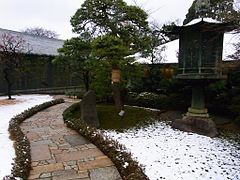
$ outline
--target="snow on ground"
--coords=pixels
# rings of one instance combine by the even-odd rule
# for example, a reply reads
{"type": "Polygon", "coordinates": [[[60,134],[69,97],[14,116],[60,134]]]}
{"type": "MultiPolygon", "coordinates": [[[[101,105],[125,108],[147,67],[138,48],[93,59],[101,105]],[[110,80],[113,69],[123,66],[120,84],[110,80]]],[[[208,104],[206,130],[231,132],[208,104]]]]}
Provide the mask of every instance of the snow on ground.
{"type": "Polygon", "coordinates": [[[144,165],[146,174],[151,180],[165,179],[170,180],[215,180],[228,180],[226,179],[236,180],[240,180],[240,145],[220,138],[211,138],[191,133],[182,132],[178,130],[174,130],[164,122],[158,122],[158,123],[139,129],[130,129],[122,133],[118,133],[114,131],[105,131],[104,133],[127,147],[140,164],[144,165]]]}
{"type": "MultiPolygon", "coordinates": [[[[14,116],[22,112],[27,109],[39,104],[49,101],[53,99],[51,96],[47,95],[23,95],[19,96],[12,96],[18,100],[16,104],[6,105],[1,105],[0,108],[0,160],[0,179],[1,179],[6,175],[10,175],[13,161],[12,159],[15,157],[15,152],[13,147],[13,143],[9,138],[8,128],[10,119],[14,116]]],[[[6,97],[0,97],[0,100],[8,98],[6,97]]]]}

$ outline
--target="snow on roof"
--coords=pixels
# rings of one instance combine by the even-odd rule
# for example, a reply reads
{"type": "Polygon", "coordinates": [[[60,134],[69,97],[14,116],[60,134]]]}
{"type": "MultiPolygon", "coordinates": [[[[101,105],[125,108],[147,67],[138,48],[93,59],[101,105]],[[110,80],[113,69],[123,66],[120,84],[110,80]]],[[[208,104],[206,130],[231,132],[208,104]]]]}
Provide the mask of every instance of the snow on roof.
{"type": "Polygon", "coordinates": [[[31,50],[30,54],[45,55],[54,56],[58,55],[57,49],[62,47],[64,43],[64,40],[50,38],[35,36],[37,35],[30,35],[23,33],[15,31],[9,30],[4,29],[0,28],[0,42],[1,40],[1,36],[4,34],[10,34],[14,36],[18,36],[23,38],[29,46],[31,50]]]}
{"type": "Polygon", "coordinates": [[[194,19],[188,23],[182,26],[188,26],[196,24],[202,21],[204,22],[213,23],[223,23],[221,22],[211,18],[202,18],[204,19],[200,18],[196,18],[198,19],[194,19]]]}
{"type": "Polygon", "coordinates": [[[236,32],[227,32],[229,33],[225,33],[224,36],[223,54],[223,60],[234,60],[228,57],[228,56],[234,54],[236,51],[234,45],[235,44],[240,42],[240,35],[235,33],[236,32]]]}
{"type": "MultiPolygon", "coordinates": [[[[163,58],[163,62],[166,63],[178,63],[178,58],[177,56],[179,48],[179,40],[177,39],[175,40],[160,46],[165,46],[165,52],[164,50],[161,54],[163,58]]],[[[235,52],[234,43],[236,43],[240,41],[239,37],[236,37],[240,35],[233,32],[229,32],[224,34],[223,51],[223,60],[233,60],[227,56],[234,54],[233,53],[235,52]]],[[[138,63],[151,63],[150,59],[146,58],[136,58],[138,63]]]]}

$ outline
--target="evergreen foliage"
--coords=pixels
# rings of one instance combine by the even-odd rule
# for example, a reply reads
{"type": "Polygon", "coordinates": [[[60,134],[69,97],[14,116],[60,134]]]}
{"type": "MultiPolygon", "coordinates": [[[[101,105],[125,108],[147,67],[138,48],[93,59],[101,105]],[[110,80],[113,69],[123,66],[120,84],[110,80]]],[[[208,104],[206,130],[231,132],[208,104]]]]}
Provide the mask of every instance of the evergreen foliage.
{"type": "MultiPolygon", "coordinates": [[[[222,21],[233,21],[234,18],[237,13],[237,11],[233,8],[234,6],[234,0],[210,0],[210,7],[206,12],[204,15],[204,17],[210,17],[217,20],[222,21]]],[[[199,15],[196,11],[195,7],[197,3],[198,0],[194,0],[193,4],[192,5],[189,9],[183,24],[186,24],[192,20],[199,17],[199,15]]]]}
{"type": "Polygon", "coordinates": [[[91,79],[90,74],[91,70],[91,64],[94,59],[95,61],[95,59],[92,55],[92,41],[91,37],[88,33],[84,33],[79,37],[75,37],[65,41],[63,47],[59,49],[58,48],[59,55],[54,60],[55,63],[66,64],[64,65],[68,66],[71,72],[73,77],[79,77],[83,81],[85,86],[85,90],[88,92],[91,79]]]}
{"type": "Polygon", "coordinates": [[[102,0],[98,1],[92,0],[85,0],[80,9],[78,9],[74,16],[71,19],[71,23],[73,27],[73,31],[81,34],[85,32],[89,32],[94,37],[103,36],[107,34],[117,37],[122,40],[122,41],[127,48],[134,53],[144,49],[146,45],[147,33],[149,30],[147,19],[148,16],[145,11],[140,8],[136,6],[132,6],[128,5],[122,0],[102,0]]]}

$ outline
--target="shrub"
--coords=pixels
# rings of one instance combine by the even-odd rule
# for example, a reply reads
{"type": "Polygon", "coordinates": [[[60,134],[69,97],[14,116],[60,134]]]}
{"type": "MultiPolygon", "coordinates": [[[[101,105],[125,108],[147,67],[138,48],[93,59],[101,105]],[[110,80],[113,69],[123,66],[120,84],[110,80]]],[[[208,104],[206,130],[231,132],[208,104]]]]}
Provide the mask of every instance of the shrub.
{"type": "Polygon", "coordinates": [[[85,92],[83,91],[76,91],[72,90],[70,91],[66,91],[65,94],[66,96],[71,97],[75,97],[79,99],[83,99],[82,98],[85,92]]]}
{"type": "Polygon", "coordinates": [[[234,97],[231,102],[230,108],[229,108],[230,110],[234,115],[235,116],[235,120],[234,120],[239,126],[240,124],[240,95],[239,95],[235,97],[234,97]]]}
{"type": "Polygon", "coordinates": [[[150,108],[162,109],[166,109],[170,107],[171,107],[171,96],[168,96],[164,94],[159,94],[148,92],[143,92],[138,95],[138,94],[131,92],[130,92],[128,97],[127,104],[133,105],[150,108]]]}
{"type": "Polygon", "coordinates": [[[234,122],[239,125],[240,125],[240,115],[236,118],[235,118],[234,122]]]}

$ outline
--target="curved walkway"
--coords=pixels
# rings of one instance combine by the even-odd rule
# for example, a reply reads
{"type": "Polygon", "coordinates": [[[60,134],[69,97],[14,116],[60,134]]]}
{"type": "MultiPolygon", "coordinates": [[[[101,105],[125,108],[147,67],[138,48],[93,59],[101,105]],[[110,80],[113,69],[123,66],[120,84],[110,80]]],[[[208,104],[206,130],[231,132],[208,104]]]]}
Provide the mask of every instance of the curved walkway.
{"type": "Polygon", "coordinates": [[[22,130],[30,141],[31,146],[32,166],[30,173],[29,179],[39,179],[50,180],[61,179],[65,180],[69,179],[90,180],[120,180],[121,178],[116,168],[110,159],[102,153],[99,149],[73,130],[67,128],[63,121],[62,114],[65,109],[70,106],[73,102],[66,100],[67,102],[54,106],[36,114],[30,118],[25,120],[21,125],[22,130]]]}

